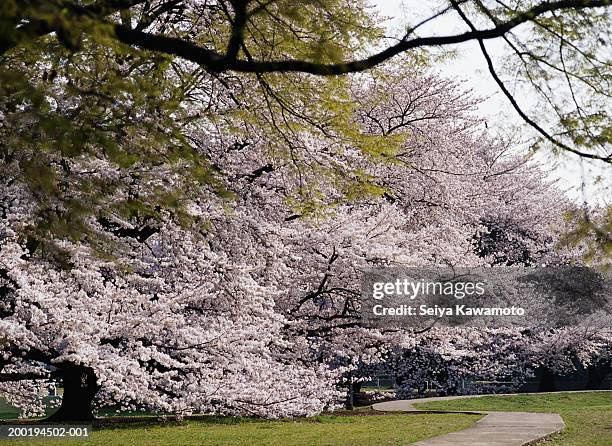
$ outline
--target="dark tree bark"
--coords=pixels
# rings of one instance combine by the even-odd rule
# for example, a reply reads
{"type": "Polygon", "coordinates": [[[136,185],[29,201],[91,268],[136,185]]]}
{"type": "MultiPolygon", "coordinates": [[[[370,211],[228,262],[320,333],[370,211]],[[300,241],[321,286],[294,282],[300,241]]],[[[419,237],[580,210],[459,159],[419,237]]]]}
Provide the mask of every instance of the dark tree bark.
{"type": "Polygon", "coordinates": [[[555,376],[553,372],[549,368],[543,367],[542,374],[540,379],[538,388],[537,392],[549,392],[556,391],[555,376]]]}
{"type": "Polygon", "coordinates": [[[347,397],[345,406],[347,410],[353,410],[354,408],[354,389],[352,381],[352,377],[351,376],[348,386],[347,393],[347,397]]]}
{"type": "Polygon", "coordinates": [[[90,421],[94,419],[92,408],[92,403],[94,398],[100,387],[96,382],[96,376],[92,369],[86,367],[74,366],[62,370],[62,378],[64,391],[61,405],[57,412],[48,417],[45,421],[90,421]]]}

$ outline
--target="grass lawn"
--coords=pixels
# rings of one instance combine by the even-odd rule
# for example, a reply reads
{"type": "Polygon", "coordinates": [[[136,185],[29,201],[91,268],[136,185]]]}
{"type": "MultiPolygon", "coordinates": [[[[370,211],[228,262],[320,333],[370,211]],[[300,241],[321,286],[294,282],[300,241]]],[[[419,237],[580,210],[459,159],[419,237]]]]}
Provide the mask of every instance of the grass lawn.
{"type": "Polygon", "coordinates": [[[89,440],[51,440],[47,439],[14,441],[0,440],[2,445],[86,445],[91,446],[114,445],[178,445],[182,446],[199,445],[250,445],[328,445],[332,446],[385,445],[403,445],[434,436],[468,427],[478,420],[480,416],[457,414],[395,414],[369,415],[351,416],[321,416],[293,421],[269,421],[211,417],[205,420],[192,420],[179,423],[173,422],[162,424],[126,424],[94,430],[89,440]]]}
{"type": "Polygon", "coordinates": [[[559,413],[563,418],[567,426],[564,431],[553,436],[541,443],[547,446],[612,446],[612,392],[598,392],[588,393],[568,392],[564,393],[532,394],[528,395],[486,397],[439,402],[424,403],[414,405],[419,409],[442,410],[479,410],[559,413]]]}
{"type": "Polygon", "coordinates": [[[0,398],[0,420],[5,420],[14,419],[18,417],[19,413],[19,411],[12,406],[8,404],[4,398],[0,398]]]}

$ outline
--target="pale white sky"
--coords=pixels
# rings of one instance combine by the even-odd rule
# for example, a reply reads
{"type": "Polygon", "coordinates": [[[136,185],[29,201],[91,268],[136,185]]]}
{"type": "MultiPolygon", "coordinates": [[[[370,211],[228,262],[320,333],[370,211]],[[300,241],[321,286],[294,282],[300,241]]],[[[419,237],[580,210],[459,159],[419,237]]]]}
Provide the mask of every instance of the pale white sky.
{"type": "MultiPolygon", "coordinates": [[[[453,47],[457,54],[455,58],[436,67],[443,76],[465,80],[467,88],[471,89],[479,96],[488,97],[479,108],[479,113],[486,118],[489,127],[492,131],[511,132],[517,129],[521,129],[520,135],[529,135],[530,129],[526,129],[522,121],[488,73],[486,63],[476,42],[467,42],[453,47]]],[[[574,156],[561,159],[555,158],[547,154],[542,154],[538,159],[546,163],[552,179],[559,179],[559,184],[573,199],[582,202],[586,199],[589,203],[605,203],[610,204],[612,195],[612,175],[604,163],[584,161],[574,156]],[[598,175],[603,177],[603,181],[596,185],[590,180],[598,175]],[[583,178],[588,179],[583,190],[583,178]]],[[[392,37],[401,37],[404,33],[407,24],[414,24],[425,18],[430,16],[440,2],[433,0],[371,0],[382,16],[390,18],[385,22],[388,35],[392,37]]],[[[453,12],[434,20],[420,29],[420,35],[445,35],[465,31],[465,26],[453,12]]],[[[486,45],[490,55],[498,60],[507,52],[501,39],[487,41],[486,45]]],[[[516,96],[523,109],[528,112],[533,108],[533,103],[527,95],[517,92],[516,96]]]]}

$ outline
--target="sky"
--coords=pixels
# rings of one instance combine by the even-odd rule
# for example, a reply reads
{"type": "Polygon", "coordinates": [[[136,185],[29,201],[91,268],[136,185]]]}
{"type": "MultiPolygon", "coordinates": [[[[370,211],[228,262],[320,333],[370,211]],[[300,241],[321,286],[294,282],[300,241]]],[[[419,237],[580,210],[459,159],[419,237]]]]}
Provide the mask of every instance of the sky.
{"type": "MultiPolygon", "coordinates": [[[[478,112],[486,119],[488,127],[491,131],[506,133],[521,129],[520,134],[527,134],[523,122],[496,84],[488,72],[485,60],[476,42],[466,42],[453,47],[457,54],[453,59],[436,67],[443,76],[464,80],[466,87],[472,89],[476,95],[487,98],[479,107],[478,112]]],[[[550,179],[555,181],[574,201],[592,204],[612,204],[612,175],[603,162],[589,162],[577,157],[555,158],[543,152],[535,158],[544,165],[550,179]],[[605,179],[595,185],[591,179],[601,176],[605,179]]],[[[438,2],[431,0],[371,0],[374,7],[387,19],[384,23],[390,37],[402,37],[407,23],[414,24],[429,16],[438,2]]],[[[456,15],[445,15],[436,19],[421,29],[420,35],[446,35],[468,30],[456,15]]],[[[486,45],[489,54],[499,62],[506,53],[506,47],[501,39],[487,40],[486,45]]],[[[528,110],[535,105],[526,95],[517,92],[518,101],[524,110],[528,110]]],[[[524,145],[519,149],[526,150],[528,146],[524,145]]]]}

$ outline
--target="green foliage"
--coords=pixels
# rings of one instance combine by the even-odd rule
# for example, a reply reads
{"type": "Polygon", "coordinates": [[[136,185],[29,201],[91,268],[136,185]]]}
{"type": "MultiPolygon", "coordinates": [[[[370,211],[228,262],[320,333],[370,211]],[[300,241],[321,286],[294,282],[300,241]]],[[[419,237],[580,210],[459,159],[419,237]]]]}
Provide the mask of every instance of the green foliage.
{"type": "Polygon", "coordinates": [[[296,188],[288,191],[288,201],[298,213],[305,215],[324,212],[327,206],[384,193],[376,184],[376,179],[366,174],[348,158],[345,164],[340,165],[336,160],[343,157],[348,148],[357,149],[374,159],[381,161],[383,152],[399,150],[399,139],[365,134],[353,120],[356,105],[350,96],[351,78],[330,78],[320,79],[301,74],[277,75],[257,76],[247,95],[239,97],[243,106],[236,110],[233,117],[238,125],[233,127],[233,132],[240,138],[247,138],[255,133],[265,140],[265,149],[269,157],[290,170],[300,180],[296,188]]]}
{"type": "Polygon", "coordinates": [[[571,224],[572,230],[568,231],[562,238],[560,243],[563,246],[575,247],[580,246],[585,246],[585,260],[591,264],[601,265],[608,269],[612,266],[610,262],[612,258],[612,206],[595,210],[582,209],[571,212],[566,215],[566,220],[571,224]]]}
{"type": "Polygon", "coordinates": [[[3,118],[0,130],[0,175],[4,182],[20,181],[26,184],[37,204],[38,219],[32,221],[27,233],[41,241],[62,238],[81,241],[86,235],[94,236],[87,219],[115,213],[130,218],[158,217],[164,212],[175,213],[183,224],[189,224],[182,208],[189,197],[197,195],[203,186],[227,196],[214,168],[185,137],[183,123],[191,118],[185,104],[187,78],[178,78],[168,57],[138,53],[119,45],[107,46],[103,35],[99,44],[94,37],[81,39],[81,51],[74,53],[47,37],[15,49],[1,57],[0,80],[0,109],[3,118]],[[160,170],[164,172],[168,182],[159,183],[160,170]]]}
{"type": "MultiPolygon", "coordinates": [[[[210,123],[220,126],[237,140],[261,136],[268,156],[276,164],[287,165],[300,180],[298,187],[287,191],[287,199],[301,214],[316,214],[329,205],[383,193],[373,179],[348,163],[343,165],[308,150],[313,138],[330,147],[330,155],[341,153],[350,145],[375,158],[397,145],[396,139],[362,134],[352,122],[354,105],[350,97],[350,80],[345,78],[320,79],[299,74],[233,77],[217,77],[219,88],[225,88],[234,102],[205,109],[201,93],[213,80],[207,72],[165,56],[132,49],[115,41],[107,13],[99,2],[82,2],[80,7],[60,0],[45,2],[8,0],[0,13],[0,108],[4,115],[4,125],[0,129],[0,154],[4,161],[2,176],[7,180],[14,162],[20,168],[21,176],[38,203],[38,219],[28,228],[28,236],[43,241],[57,237],[75,240],[94,239],[88,220],[114,214],[134,221],[170,214],[183,225],[197,224],[184,209],[191,199],[197,199],[204,187],[227,199],[233,199],[222,175],[190,138],[189,129],[210,123]],[[17,26],[25,18],[29,26],[17,26]],[[160,172],[168,181],[159,182],[160,172]]],[[[240,49],[242,57],[279,58],[288,56],[332,63],[357,53],[382,34],[366,4],[338,0],[302,2],[299,7],[288,1],[253,4],[244,31],[244,46],[240,49]]],[[[209,17],[217,26],[200,29],[198,43],[223,51],[231,33],[227,18],[228,11],[216,10],[209,17]]],[[[143,14],[140,22],[158,25],[167,19],[143,14]]],[[[124,9],[120,20],[128,24],[133,16],[124,9]]],[[[200,18],[188,11],[184,18],[198,24],[200,18]]]]}
{"type": "Polygon", "coordinates": [[[327,63],[339,62],[351,58],[369,44],[382,35],[382,30],[378,25],[373,8],[366,7],[366,3],[361,0],[357,2],[349,2],[345,0],[332,0],[322,1],[310,0],[297,3],[289,0],[267,2],[247,23],[245,37],[246,47],[253,48],[253,57],[260,60],[282,59],[288,57],[327,63]]]}

